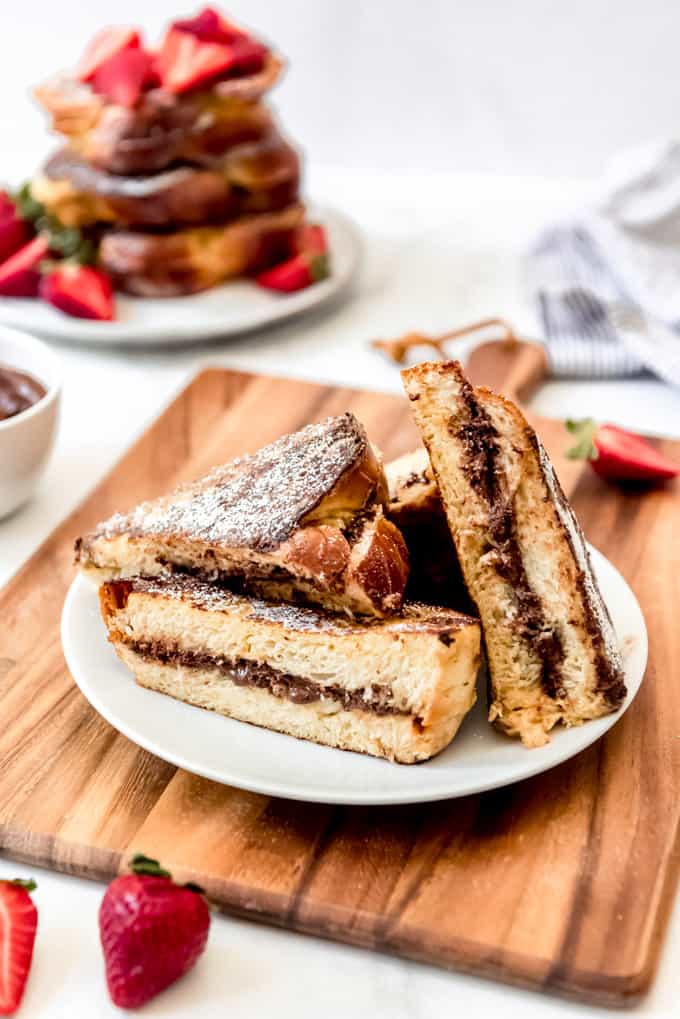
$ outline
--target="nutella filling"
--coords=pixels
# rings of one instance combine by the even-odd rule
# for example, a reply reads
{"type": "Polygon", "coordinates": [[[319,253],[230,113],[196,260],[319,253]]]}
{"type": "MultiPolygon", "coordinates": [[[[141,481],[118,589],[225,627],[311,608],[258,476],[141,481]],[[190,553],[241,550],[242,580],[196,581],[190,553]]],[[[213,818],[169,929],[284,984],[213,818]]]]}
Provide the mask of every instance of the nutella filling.
{"type": "Polygon", "coordinates": [[[265,690],[276,697],[289,700],[297,704],[308,704],[324,701],[337,701],[344,710],[366,710],[378,715],[405,715],[409,714],[390,704],[391,690],[374,683],[367,689],[352,691],[335,684],[319,684],[308,678],[285,673],[265,663],[242,659],[231,659],[169,645],[159,641],[139,641],[125,640],[126,645],[134,652],[147,660],[191,668],[211,668],[219,670],[225,677],[240,686],[252,686],[265,690]]]}
{"type": "Polygon", "coordinates": [[[8,419],[19,414],[33,406],[45,396],[47,391],[45,386],[30,374],[15,368],[0,365],[0,421],[8,419]]]}
{"type": "Polygon", "coordinates": [[[543,464],[544,474],[557,505],[565,537],[571,549],[578,567],[576,582],[581,594],[585,612],[585,625],[595,648],[597,675],[597,688],[612,707],[618,706],[626,695],[626,687],[621,669],[615,657],[609,652],[594,600],[599,604],[600,611],[611,627],[611,619],[593,572],[584,534],[564,492],[537,438],[534,434],[531,440],[543,464]],[[585,560],[587,571],[578,564],[585,560]],[[566,519],[571,526],[564,525],[566,519]]]}
{"type": "Polygon", "coordinates": [[[498,434],[491,420],[476,398],[471,385],[465,381],[459,388],[468,413],[463,421],[458,416],[451,419],[450,430],[462,444],[466,454],[468,472],[471,484],[482,496],[489,508],[489,530],[496,571],[512,588],[516,602],[520,632],[541,664],[541,684],[547,696],[554,698],[565,695],[560,679],[561,668],[565,655],[559,634],[548,624],[539,596],[532,590],[524,565],[516,533],[514,515],[500,483],[500,476],[498,434]]]}

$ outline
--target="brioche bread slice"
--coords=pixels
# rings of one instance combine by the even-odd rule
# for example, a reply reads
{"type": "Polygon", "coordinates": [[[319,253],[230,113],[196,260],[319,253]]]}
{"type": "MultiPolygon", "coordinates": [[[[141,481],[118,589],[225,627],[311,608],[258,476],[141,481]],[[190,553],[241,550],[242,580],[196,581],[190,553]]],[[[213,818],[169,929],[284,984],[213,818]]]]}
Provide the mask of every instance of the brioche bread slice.
{"type": "Polygon", "coordinates": [[[200,707],[303,739],[406,763],[426,760],[449,744],[475,700],[475,684],[479,658],[480,634],[478,622],[445,609],[408,604],[400,615],[387,620],[354,621],[306,608],[277,605],[225,591],[192,578],[179,576],[168,579],[119,581],[104,584],[100,590],[101,612],[114,648],[141,685],[200,707]]]}
{"type": "Polygon", "coordinates": [[[208,165],[234,144],[258,138],[272,125],[272,115],[261,99],[280,77],[284,66],[277,56],[269,54],[262,70],[246,75],[217,82],[208,89],[175,95],[157,87],[143,94],[133,108],[120,106],[94,91],[91,85],[80,82],[66,74],[56,75],[35,89],[33,95],[50,116],[52,129],[66,138],[70,148],[95,166],[113,173],[128,174],[148,174],[163,170],[178,162],[208,165]]]}
{"type": "Polygon", "coordinates": [[[168,228],[175,225],[224,223],[242,215],[279,210],[298,201],[300,171],[299,156],[276,130],[272,129],[260,139],[245,141],[231,147],[228,152],[211,166],[178,165],[162,172],[133,176],[110,173],[93,166],[68,148],[60,149],[49,158],[42,171],[32,182],[31,193],[63,226],[80,228],[103,223],[112,223],[119,227],[132,226],[168,228]]]}
{"type": "Polygon", "coordinates": [[[466,584],[481,618],[488,661],[491,687],[490,720],[531,747],[543,745],[558,722],[573,726],[617,709],[625,695],[621,658],[611,621],[594,576],[584,537],[539,440],[515,404],[486,389],[472,387],[457,362],[420,364],[401,373],[439,487],[466,584]]]}
{"type": "Polygon", "coordinates": [[[381,616],[400,611],[408,572],[408,554],[400,532],[383,514],[387,488],[382,465],[357,418],[347,412],[284,437],[254,453],[217,468],[205,477],[155,501],[143,503],[127,514],[116,514],[76,543],[76,556],[82,570],[98,582],[119,578],[168,576],[181,571],[209,581],[237,585],[268,598],[317,603],[332,611],[381,616]]]}
{"type": "Polygon", "coordinates": [[[295,203],[279,210],[245,215],[224,224],[187,227],[168,232],[134,229],[106,230],[101,239],[98,255],[99,263],[119,290],[142,297],[165,297],[195,293],[236,277],[256,271],[290,255],[297,229],[304,221],[305,210],[302,204],[295,203]]]}

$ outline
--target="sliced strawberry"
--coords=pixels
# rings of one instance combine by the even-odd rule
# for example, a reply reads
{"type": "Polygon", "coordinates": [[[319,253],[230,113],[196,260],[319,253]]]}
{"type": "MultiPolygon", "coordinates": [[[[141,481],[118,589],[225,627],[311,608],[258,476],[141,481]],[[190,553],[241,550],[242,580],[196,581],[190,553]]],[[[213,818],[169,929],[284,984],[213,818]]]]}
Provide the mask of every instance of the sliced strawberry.
{"type": "Polygon", "coordinates": [[[616,426],[607,424],[598,426],[592,419],[581,421],[567,421],[566,426],[577,439],[576,445],[566,453],[570,459],[587,459],[596,473],[605,479],[619,481],[631,480],[651,482],[671,479],[680,473],[680,466],[659,452],[645,439],[616,426]]]}
{"type": "Polygon", "coordinates": [[[268,289],[283,292],[294,292],[305,288],[329,276],[328,258],[324,255],[315,255],[299,254],[255,276],[255,282],[268,289]]]}
{"type": "Polygon", "coordinates": [[[40,282],[39,264],[45,257],[49,249],[49,241],[47,237],[39,235],[12,255],[0,265],[0,296],[32,297],[37,295],[40,282]]]}
{"type": "Polygon", "coordinates": [[[136,28],[121,26],[103,28],[91,41],[81,59],[76,70],[76,76],[80,81],[89,82],[104,63],[121,51],[139,48],[141,44],[140,32],[136,28]]]}
{"type": "Polygon", "coordinates": [[[218,11],[210,7],[206,7],[192,18],[173,22],[172,27],[191,34],[202,41],[229,44],[247,34],[230,23],[218,11]]]}
{"type": "Polygon", "coordinates": [[[201,87],[224,77],[254,72],[263,66],[267,50],[263,45],[247,37],[239,37],[229,44],[202,41],[193,34],[172,26],[165,36],[157,61],[163,85],[168,91],[178,94],[201,87]]]}
{"type": "Polygon", "coordinates": [[[231,76],[238,75],[252,74],[262,69],[264,65],[268,51],[265,45],[249,37],[243,37],[232,43],[233,57],[233,64],[230,72],[231,76]]]}
{"type": "Polygon", "coordinates": [[[5,261],[29,241],[31,236],[30,226],[12,210],[11,214],[3,216],[0,212],[0,263],[5,261]]]}
{"type": "Polygon", "coordinates": [[[6,191],[0,189],[0,221],[15,214],[15,203],[6,191]]]}
{"type": "Polygon", "coordinates": [[[328,242],[325,227],[320,224],[306,223],[300,228],[296,237],[296,241],[295,248],[297,253],[320,254],[328,254],[328,242]]]}
{"type": "Polygon", "coordinates": [[[40,283],[40,296],[46,301],[67,314],[75,317],[108,321],[113,320],[115,311],[112,286],[109,277],[100,270],[89,266],[70,264],[65,264],[45,276],[40,283]]]}
{"type": "Polygon", "coordinates": [[[31,965],[38,918],[37,910],[29,894],[35,887],[35,882],[12,881],[2,880],[0,884],[0,1015],[11,1015],[18,1009],[22,999],[31,965]]]}
{"type": "Polygon", "coordinates": [[[210,913],[199,889],[194,886],[181,886],[174,883],[168,872],[160,867],[157,861],[138,855],[131,862],[132,873],[120,876],[109,885],[101,904],[99,914],[100,938],[105,960],[107,985],[112,1002],[122,1008],[138,1008],[177,980],[193,967],[206,947],[210,923],[210,913]]]}
{"type": "Polygon", "coordinates": [[[158,61],[158,53],[151,50],[145,50],[149,57],[149,63],[147,75],[144,85],[144,89],[150,89],[158,87],[162,84],[158,61]]]}
{"type": "Polygon", "coordinates": [[[109,98],[114,104],[129,108],[134,107],[146,87],[157,82],[158,75],[153,56],[140,48],[134,49],[123,49],[101,64],[93,76],[91,83],[94,91],[109,98]]]}

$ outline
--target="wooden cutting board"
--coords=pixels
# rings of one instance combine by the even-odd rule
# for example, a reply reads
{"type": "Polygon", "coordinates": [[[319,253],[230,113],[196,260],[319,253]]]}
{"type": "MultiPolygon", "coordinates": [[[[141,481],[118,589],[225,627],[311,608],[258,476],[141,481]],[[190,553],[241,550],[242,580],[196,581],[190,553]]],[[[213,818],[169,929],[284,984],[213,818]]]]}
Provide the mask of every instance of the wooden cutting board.
{"type": "MultiPolygon", "coordinates": [[[[196,880],[226,912],[430,963],[603,1003],[626,1004],[643,995],[652,980],[679,870],[677,834],[680,805],[680,628],[677,617],[680,602],[679,485],[644,493],[607,486],[588,469],[560,457],[566,439],[560,423],[538,424],[589,538],[617,565],[640,599],[650,632],[650,660],[646,680],[632,708],[605,738],[573,760],[534,779],[484,795],[433,804],[393,808],[341,808],[272,799],[202,780],[150,756],[108,726],[88,705],[68,675],[58,636],[62,603],[72,576],[73,538],[116,509],[157,494],[227,458],[253,449],[307,422],[352,408],[389,458],[415,446],[417,439],[405,398],[217,370],[204,371],[178,397],[82,505],[52,535],[0,595],[0,847],[9,857],[105,881],[122,869],[134,850],[160,857],[178,878],[196,880]]],[[[472,360],[471,374],[523,397],[544,370],[536,350],[488,346],[472,360]]],[[[679,459],[680,444],[662,444],[679,459]]]]}

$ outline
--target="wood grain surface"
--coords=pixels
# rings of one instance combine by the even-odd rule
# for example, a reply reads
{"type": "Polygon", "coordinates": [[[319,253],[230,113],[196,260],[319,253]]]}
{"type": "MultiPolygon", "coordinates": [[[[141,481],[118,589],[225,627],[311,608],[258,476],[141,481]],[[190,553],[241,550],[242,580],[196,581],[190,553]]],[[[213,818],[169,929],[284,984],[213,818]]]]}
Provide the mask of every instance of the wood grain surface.
{"type": "MultiPolygon", "coordinates": [[[[588,470],[559,456],[566,439],[560,423],[537,423],[589,537],[619,568],[641,601],[650,634],[650,662],[641,692],[623,719],[598,743],[573,760],[537,778],[484,795],[426,805],[391,808],[342,808],[273,799],[212,783],[157,760],[114,731],[88,705],[66,671],[58,628],[64,595],[73,576],[73,538],[104,517],[313,420],[352,408],[389,458],[415,446],[417,440],[405,398],[214,370],[204,371],[186,388],[84,503],[51,536],[0,595],[0,848],[15,859],[104,880],[122,870],[134,850],[160,857],[179,879],[196,879],[225,911],[369,948],[602,1003],[629,1004],[645,992],[652,980],[676,882],[680,799],[680,697],[676,672],[680,658],[680,552],[677,540],[680,500],[677,484],[650,492],[608,486],[588,470]]],[[[542,375],[535,353],[523,349],[510,358],[490,348],[471,364],[472,375],[519,394],[542,375]]],[[[679,445],[663,444],[679,458],[679,445]]]]}

